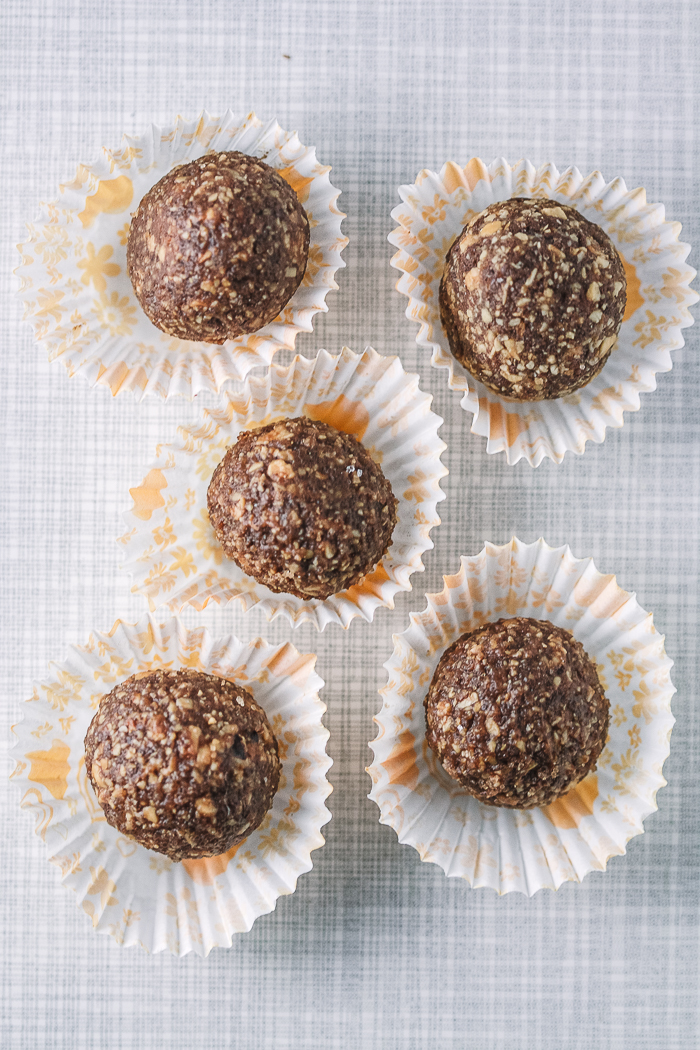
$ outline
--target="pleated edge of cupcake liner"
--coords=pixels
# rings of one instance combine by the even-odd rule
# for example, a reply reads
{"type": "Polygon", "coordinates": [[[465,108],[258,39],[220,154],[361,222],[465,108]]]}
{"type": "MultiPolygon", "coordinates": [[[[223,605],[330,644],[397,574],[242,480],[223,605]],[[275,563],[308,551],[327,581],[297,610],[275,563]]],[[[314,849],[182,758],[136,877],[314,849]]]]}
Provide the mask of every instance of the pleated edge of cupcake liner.
{"type": "MultiPolygon", "coordinates": [[[[215,948],[230,948],[240,934],[249,933],[257,919],[275,911],[279,898],[296,892],[299,878],[313,869],[312,853],[326,845],[321,829],[333,819],[326,803],[335,788],[327,776],[334,764],[327,749],[330,733],[323,721],[328,707],[319,695],[326,684],[316,670],[316,653],[300,651],[291,641],[274,644],[259,636],[245,643],[231,632],[221,637],[215,636],[204,624],[189,628],[174,614],[161,619],[148,612],[134,622],[117,618],[109,631],[90,631],[95,637],[111,637],[121,626],[127,634],[140,626],[160,629],[171,624],[178,633],[189,637],[196,632],[201,632],[200,645],[223,643],[242,647],[251,653],[260,649],[280,652],[288,645],[299,657],[314,657],[308,683],[302,689],[303,697],[317,712],[319,742],[323,744],[323,760],[316,768],[317,780],[312,814],[317,820],[317,826],[306,832],[307,844],[302,846],[301,857],[293,850],[301,865],[286,889],[277,893],[269,906],[259,910],[244,929],[224,932],[224,940],[199,946],[188,933],[183,946],[178,937],[178,947],[175,951],[161,935],[158,943],[148,945],[134,935],[139,929],[136,923],[128,941],[118,938],[104,920],[106,908],[91,922],[94,933],[111,936],[120,948],[140,947],[148,954],[167,952],[179,958],[192,953],[204,958],[215,948]]],[[[10,742],[7,750],[13,766],[8,778],[18,793],[18,806],[35,820],[34,833],[42,842],[47,851],[47,860],[52,864],[57,855],[46,843],[46,834],[54,818],[42,819],[41,808],[44,802],[23,804],[23,798],[34,783],[25,774],[26,747],[31,746],[31,730],[24,705],[32,702],[33,697],[23,701],[17,720],[10,727],[10,742]]],[[[74,893],[77,907],[82,910],[87,893],[80,894],[78,887],[70,884],[71,869],[56,874],[61,885],[74,893]]],[[[62,660],[50,660],[46,665],[63,669],[73,654],[80,660],[84,659],[79,642],[64,646],[65,655],[62,660]]],[[[43,679],[33,679],[32,686],[35,692],[43,679]]],[[[147,851],[150,857],[162,856],[152,851],[147,851]]],[[[95,858],[100,865],[100,855],[95,853],[95,858]]],[[[215,673],[205,668],[205,673],[215,673]]],[[[78,838],[84,833],[78,830],[78,838]]]]}
{"type": "MultiPolygon", "coordinates": [[[[312,318],[318,313],[328,313],[326,299],[329,291],[339,289],[334,276],[347,265],[341,255],[349,243],[349,237],[342,233],[342,220],[348,216],[336,206],[342,191],[331,183],[329,176],[332,166],[324,166],[328,169],[315,177],[327,181],[329,193],[326,202],[335,227],[333,263],[320,271],[328,270],[327,278],[317,284],[322,301],[318,306],[303,308],[309,316],[306,320],[300,315],[294,322],[273,320],[262,329],[274,328],[290,334],[286,339],[277,335],[252,333],[263,341],[255,352],[241,345],[229,351],[232,373],[215,377],[212,382],[198,374],[184,376],[178,368],[170,375],[164,347],[158,354],[158,360],[144,385],[140,385],[138,373],[141,366],[137,363],[127,366],[127,374],[117,376],[110,382],[110,372],[121,365],[119,360],[104,367],[96,354],[112,341],[131,337],[100,336],[86,356],[72,371],[63,359],[69,378],[80,376],[91,389],[105,385],[113,395],[129,391],[137,403],[147,396],[165,400],[178,396],[190,401],[202,393],[218,394],[228,385],[242,382],[252,369],[268,367],[279,350],[294,350],[297,334],[313,332],[312,318]],[[250,359],[239,367],[235,365],[236,348],[250,359]],[[167,389],[160,391],[161,379],[168,380],[167,389]]],[[[172,124],[149,124],[141,135],[123,132],[119,148],[102,147],[93,162],[76,164],[76,173],[82,168],[94,174],[121,153],[150,138],[163,140],[164,135],[178,136],[185,127],[198,127],[204,121],[218,121],[224,127],[228,121],[239,121],[240,132],[257,125],[260,138],[276,129],[308,151],[309,162],[316,159],[316,148],[303,146],[296,131],[286,132],[275,118],[263,122],[252,110],[244,116],[235,113],[229,107],[219,119],[204,109],[191,122],[179,115],[172,124]]],[[[70,350],[70,345],[57,352],[46,341],[49,332],[37,337],[38,318],[26,313],[29,300],[22,273],[26,265],[23,252],[38,241],[34,228],[40,229],[50,225],[49,214],[51,209],[60,207],[62,198],[57,197],[40,202],[36,219],[23,225],[29,236],[16,245],[21,258],[12,271],[15,281],[15,296],[26,308],[22,319],[30,324],[34,341],[47,355],[52,364],[70,350]]],[[[216,356],[223,349],[217,345],[192,343],[192,348],[200,348],[194,356],[200,357],[206,352],[216,356]]],[[[74,180],[65,179],[58,184],[62,195],[74,180]]],[[[292,305],[296,292],[284,309],[292,305]]],[[[154,325],[154,332],[163,335],[154,325]]]]}
{"type": "MultiPolygon", "coordinates": [[[[646,612],[637,601],[635,593],[624,590],[618,583],[616,574],[603,574],[596,568],[593,557],[575,558],[568,543],[552,548],[543,537],[526,544],[514,535],[508,543],[498,544],[488,541],[475,556],[460,555],[458,572],[443,574],[443,590],[425,593],[426,604],[424,610],[408,612],[409,623],[405,630],[392,634],[394,649],[382,666],[387,674],[387,682],[378,691],[383,704],[373,717],[378,732],[368,744],[373,754],[372,762],[364,769],[372,781],[372,787],[367,797],[379,808],[379,823],[391,828],[397,836],[398,843],[419,852],[414,843],[403,840],[392,819],[392,806],[379,802],[379,794],[392,784],[384,767],[383,741],[395,739],[390,729],[392,715],[386,700],[397,692],[391,685],[392,672],[398,669],[400,639],[405,639],[407,650],[416,652],[407,637],[417,624],[417,618],[434,610],[437,599],[445,596],[449,605],[449,580],[457,580],[461,575],[468,576],[467,563],[485,556],[490,548],[504,553],[509,550],[530,551],[534,549],[551,554],[561,554],[562,561],[567,555],[579,566],[585,565],[584,572],[589,568],[600,578],[609,578],[607,586],[614,586],[620,594],[635,605],[644,618],[652,617],[652,626],[660,648],[659,661],[668,672],[668,682],[662,692],[663,705],[658,714],[669,716],[664,755],[658,764],[658,781],[651,791],[638,827],[633,827],[621,844],[617,843],[602,861],[600,868],[589,863],[581,873],[573,871],[573,875],[525,890],[515,886],[503,886],[499,878],[498,888],[486,881],[477,883],[476,867],[472,879],[456,870],[452,872],[437,858],[419,855],[421,862],[437,865],[446,877],[462,879],[470,889],[493,890],[499,897],[514,891],[531,898],[542,889],[557,891],[567,883],[579,884],[593,871],[605,872],[611,858],[625,855],[629,841],[645,832],[644,821],[658,809],[657,794],[668,783],[663,774],[663,767],[670,754],[670,740],[676,720],[670,702],[677,691],[669,675],[675,663],[666,653],[665,638],[653,626],[653,614],[646,612]]],[[[422,708],[422,696],[416,706],[422,708]]],[[[548,868],[550,876],[555,874],[548,868]]],[[[526,612],[517,615],[530,615],[526,612]]]]}
{"type": "MultiPolygon", "coordinates": [[[[225,607],[239,606],[245,614],[256,608],[264,614],[268,623],[282,616],[295,628],[310,622],[320,633],[332,624],[347,630],[357,617],[371,624],[378,609],[394,610],[396,594],[413,590],[410,577],[416,572],[425,572],[424,555],[435,547],[429,534],[425,540],[419,537],[415,544],[419,548],[415,565],[410,563],[397,566],[407,577],[404,583],[391,578],[381,584],[382,596],[370,591],[365,598],[368,608],[364,609],[341,594],[342,602],[335,595],[323,600],[299,599],[292,595],[272,593],[256,598],[247,591],[231,597],[208,595],[201,608],[212,602],[225,607]]],[[[434,446],[429,456],[416,460],[416,466],[428,458],[436,468],[428,479],[435,490],[429,499],[416,504],[412,529],[419,530],[414,517],[419,512],[430,518],[430,532],[443,524],[437,506],[448,497],[440,483],[450,472],[441,459],[448,446],[438,435],[445,420],[432,409],[433,395],[420,387],[420,374],[406,371],[399,356],[381,354],[369,345],[360,354],[345,346],[336,356],[321,348],[313,358],[297,354],[289,365],[271,364],[261,376],[247,375],[241,390],[249,390],[252,384],[262,384],[269,380],[271,371],[292,374],[295,368],[308,368],[307,382],[312,382],[315,368],[324,358],[334,362],[336,367],[349,359],[358,367],[367,356],[374,366],[383,361],[390,367],[395,363],[407,385],[415,380],[416,388],[415,397],[423,400],[426,422],[430,429],[434,446]]],[[[162,600],[152,599],[136,586],[133,557],[130,561],[125,557],[119,568],[128,574],[132,582],[132,592],[141,594],[148,602],[151,611],[167,608],[170,615],[176,615],[192,603],[191,599],[170,605],[165,594],[162,600]]],[[[163,456],[148,462],[147,471],[162,468],[166,452],[175,442],[162,443],[163,456]]],[[[134,527],[132,508],[122,511],[121,517],[127,529],[134,527]]],[[[212,409],[204,408],[199,421],[177,430],[189,430],[211,416],[212,409]]],[[[123,537],[117,537],[116,543],[123,543],[123,537]]],[[[221,411],[221,403],[213,411],[221,411]]],[[[224,393],[234,395],[233,390],[224,393]]]]}
{"type": "MultiPolygon", "coordinates": [[[[678,345],[673,350],[681,349],[685,343],[680,331],[695,324],[690,308],[700,297],[690,285],[696,276],[696,270],[685,262],[692,247],[679,239],[681,223],[665,218],[664,204],[646,204],[646,192],[642,187],[629,191],[621,176],[606,183],[597,169],[584,177],[574,165],[560,172],[551,161],[536,167],[526,159],[510,164],[501,156],[487,165],[478,157],[472,157],[464,167],[453,161],[446,161],[439,173],[422,168],[413,184],[402,184],[397,190],[403,202],[392,209],[391,218],[400,224],[389,233],[388,240],[397,250],[389,262],[401,275],[395,283],[396,290],[408,299],[405,315],[412,325],[417,325],[416,344],[431,350],[431,367],[448,370],[448,388],[462,394],[460,405],[464,411],[472,412],[471,432],[487,439],[487,454],[505,453],[508,464],[513,466],[523,457],[532,468],[539,466],[547,457],[557,464],[562,464],[567,452],[583,456],[587,442],[603,443],[607,430],[624,426],[624,412],[640,411],[640,395],[656,389],[654,375],[672,370],[671,349],[664,350],[667,359],[654,363],[650,386],[631,387],[624,395],[625,403],[618,407],[614,415],[579,428],[576,441],[567,443],[559,451],[549,444],[538,444],[539,434],[528,449],[518,442],[514,451],[500,423],[494,424],[495,434],[491,434],[491,414],[507,414],[509,402],[488,390],[484,399],[490,410],[483,412],[473,378],[454,358],[444,336],[444,345],[429,336],[430,322],[414,317],[425,304],[402,285],[411,274],[406,265],[407,260],[413,261],[413,256],[400,242],[401,236],[409,232],[400,222],[408,194],[419,192],[418,178],[442,184],[448,198],[454,191],[447,192],[444,182],[448,170],[460,171],[470,195],[478,182],[492,183],[495,178],[524,168],[529,178],[542,177],[549,171],[561,185],[567,178],[577,180],[578,194],[593,180],[600,180],[600,193],[616,186],[625,195],[642,194],[645,212],[658,212],[659,225],[675,227],[673,239],[681,250],[684,275],[677,285],[686,292],[681,323],[669,331],[677,333],[678,345]],[[466,174],[469,169],[474,185],[470,187],[466,174]]],[[[574,200],[563,195],[562,203],[575,204],[574,200]]]]}

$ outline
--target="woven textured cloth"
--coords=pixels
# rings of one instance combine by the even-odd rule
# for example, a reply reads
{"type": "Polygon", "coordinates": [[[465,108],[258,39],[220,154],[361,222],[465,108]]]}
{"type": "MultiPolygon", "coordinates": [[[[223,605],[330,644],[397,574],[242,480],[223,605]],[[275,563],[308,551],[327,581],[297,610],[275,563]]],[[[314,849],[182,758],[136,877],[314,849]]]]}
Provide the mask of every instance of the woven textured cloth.
{"type": "MultiPolygon", "coordinates": [[[[700,1039],[697,813],[700,807],[698,698],[700,409],[697,327],[626,425],[562,464],[509,466],[468,429],[471,418],[418,347],[389,263],[397,186],[448,160],[522,158],[624,177],[684,225],[682,240],[698,244],[698,4],[561,0],[346,0],[188,3],[184,0],[5,2],[0,14],[3,207],[0,212],[2,343],[1,632],[0,713],[4,740],[47,662],[119,617],[136,621],[146,607],[119,569],[121,517],[156,448],[217,399],[142,401],[88,388],[38,350],[14,294],[15,246],[43,200],[103,146],[183,114],[255,111],[297,131],[333,169],[350,242],[328,310],[296,344],[300,353],[371,345],[417,371],[444,423],[447,501],[422,576],[370,625],[356,621],[347,632],[301,628],[292,635],[297,647],[316,650],[328,711],[332,819],[311,873],[229,949],[180,959],[121,948],[95,933],[59,879],[6,777],[0,780],[0,985],[0,1045],[6,1050],[279,1048],[285,1050],[473,1048],[479,1050],[686,1050],[700,1039]],[[589,556],[652,612],[673,661],[675,727],[657,812],[607,871],[532,897],[473,890],[427,863],[379,823],[365,768],[392,638],[464,555],[512,536],[569,544],[577,557],[589,556]]],[[[291,635],[285,621],[269,625],[258,612],[210,609],[185,621],[278,643],[291,635]]]]}

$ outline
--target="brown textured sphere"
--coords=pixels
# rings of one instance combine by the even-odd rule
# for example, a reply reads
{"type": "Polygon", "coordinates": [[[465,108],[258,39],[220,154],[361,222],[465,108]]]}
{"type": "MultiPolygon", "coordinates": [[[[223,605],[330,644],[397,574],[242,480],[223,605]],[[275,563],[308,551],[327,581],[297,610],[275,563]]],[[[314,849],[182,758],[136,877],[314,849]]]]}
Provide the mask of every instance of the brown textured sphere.
{"type": "Polygon", "coordinates": [[[149,849],[166,855],[175,861],[218,855],[230,849],[257,828],[270,807],[278,787],[281,769],[277,742],[264,711],[246,690],[226,679],[185,668],[177,671],[157,670],[133,675],[104,696],[85,736],[86,770],[108,823],[149,849]]]}
{"type": "Polygon", "coordinates": [[[225,554],[236,562],[243,571],[275,592],[285,592],[304,598],[323,599],[359,582],[381,559],[389,547],[396,522],[396,501],[387,478],[361,442],[325,423],[299,417],[242,432],[214,472],[208,491],[209,518],[225,554]]]}
{"type": "Polygon", "coordinates": [[[167,334],[183,339],[217,343],[256,331],[275,318],[291,298],[303,279],[309,254],[309,219],[292,188],[273,168],[257,158],[237,152],[212,153],[170,171],[143,198],[132,221],[127,244],[127,270],[139,302],[152,323],[167,334]]]}
{"type": "Polygon", "coordinates": [[[594,769],[607,737],[610,706],[598,679],[596,667],[571,633],[548,622],[521,617],[500,620],[465,634],[447,649],[438,663],[425,703],[428,742],[446,771],[480,801],[497,807],[531,808],[547,805],[569,790],[594,769]]]}
{"type": "Polygon", "coordinates": [[[601,371],[614,346],[626,306],[626,278],[621,258],[606,233],[571,207],[546,199],[515,198],[494,204],[470,220],[448,252],[439,294],[441,319],[454,357],[481,383],[504,398],[520,401],[555,399],[582,387],[601,371]]]}

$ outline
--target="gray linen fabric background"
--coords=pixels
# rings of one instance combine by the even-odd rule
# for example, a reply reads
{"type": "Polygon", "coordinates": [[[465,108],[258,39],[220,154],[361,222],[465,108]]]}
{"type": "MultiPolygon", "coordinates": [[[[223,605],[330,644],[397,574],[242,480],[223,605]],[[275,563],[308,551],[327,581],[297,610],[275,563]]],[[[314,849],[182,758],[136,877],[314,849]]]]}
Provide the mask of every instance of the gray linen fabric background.
{"type": "MultiPolygon", "coordinates": [[[[14,295],[16,246],[39,204],[102,146],[181,115],[251,109],[297,131],[333,169],[350,242],[328,310],[296,344],[301,353],[371,345],[417,371],[444,422],[447,497],[424,574],[370,625],[354,621],[350,631],[298,629],[292,641],[319,654],[333,765],[327,842],[296,890],[228,949],[180,959],[120,948],[94,931],[60,881],[5,775],[0,780],[0,985],[2,1050],[252,1048],[473,1048],[477,1050],[680,1050],[699,1045],[698,775],[698,573],[700,442],[698,327],[626,426],[562,465],[508,467],[503,455],[489,457],[444,379],[418,350],[395,283],[387,240],[399,184],[450,159],[521,157],[622,176],[683,224],[683,240],[699,244],[697,115],[700,7],[696,2],[525,0],[315,0],[193,3],[186,0],[5,0],[0,16],[2,206],[0,210],[3,468],[0,557],[1,716],[3,741],[45,665],[91,631],[146,611],[118,566],[121,516],[159,443],[215,399],[134,402],[70,379],[37,348],[14,295]],[[392,638],[459,558],[512,535],[570,544],[576,556],[590,556],[653,612],[673,661],[675,727],[657,812],[607,871],[533,898],[474,890],[425,863],[379,822],[365,768],[392,638]]],[[[268,625],[260,613],[211,609],[186,621],[281,642],[291,631],[284,623],[268,625]]]]}

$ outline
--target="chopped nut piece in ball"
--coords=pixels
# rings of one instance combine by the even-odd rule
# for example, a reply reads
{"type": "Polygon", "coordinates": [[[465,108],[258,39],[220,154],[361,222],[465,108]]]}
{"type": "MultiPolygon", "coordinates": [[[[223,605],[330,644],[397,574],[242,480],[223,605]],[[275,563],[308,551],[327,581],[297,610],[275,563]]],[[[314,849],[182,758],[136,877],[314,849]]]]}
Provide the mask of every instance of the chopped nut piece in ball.
{"type": "Polygon", "coordinates": [[[226,852],[256,829],[271,806],[278,787],[281,769],[277,742],[264,711],[246,690],[223,678],[188,669],[141,672],[124,681],[102,699],[85,737],[86,770],[108,823],[146,847],[176,860],[212,856],[226,852]]]}
{"type": "Polygon", "coordinates": [[[427,741],[448,774],[479,800],[490,805],[525,808],[545,806],[569,790],[594,769],[607,737],[610,706],[598,679],[596,667],[571,633],[548,622],[521,617],[493,622],[460,637],[442,654],[425,700],[427,741]]]}
{"type": "Polygon", "coordinates": [[[289,301],[304,277],[309,250],[309,222],[292,187],[271,167],[259,159],[237,152],[212,153],[170,171],[143,197],[131,224],[127,248],[127,270],[138,300],[152,323],[168,334],[183,339],[217,343],[256,331],[274,319],[289,301]]]}
{"type": "Polygon", "coordinates": [[[389,548],[396,521],[396,501],[387,478],[360,441],[324,423],[300,417],[242,432],[215,471],[208,489],[208,516],[226,556],[234,560],[243,571],[275,592],[285,592],[304,598],[325,598],[357,583],[375,567],[389,548]]]}
{"type": "Polygon", "coordinates": [[[558,398],[583,386],[601,371],[615,343],[626,306],[626,278],[621,258],[606,233],[571,207],[546,199],[514,198],[491,206],[471,219],[449,250],[439,291],[440,313],[453,355],[480,383],[509,400],[530,401],[558,398]]]}

